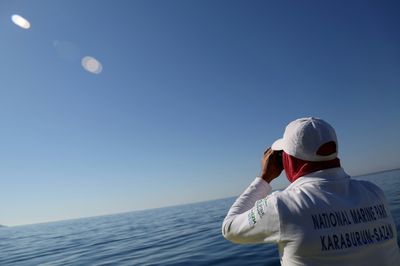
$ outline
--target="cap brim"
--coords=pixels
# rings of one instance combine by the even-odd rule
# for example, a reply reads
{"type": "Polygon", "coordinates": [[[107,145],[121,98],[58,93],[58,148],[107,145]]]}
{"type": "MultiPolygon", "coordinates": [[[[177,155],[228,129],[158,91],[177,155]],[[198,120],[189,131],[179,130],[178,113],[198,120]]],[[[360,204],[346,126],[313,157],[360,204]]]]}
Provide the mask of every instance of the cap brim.
{"type": "Polygon", "coordinates": [[[283,139],[279,139],[277,140],[272,144],[271,149],[277,151],[283,150],[283,146],[284,142],[283,139]]]}

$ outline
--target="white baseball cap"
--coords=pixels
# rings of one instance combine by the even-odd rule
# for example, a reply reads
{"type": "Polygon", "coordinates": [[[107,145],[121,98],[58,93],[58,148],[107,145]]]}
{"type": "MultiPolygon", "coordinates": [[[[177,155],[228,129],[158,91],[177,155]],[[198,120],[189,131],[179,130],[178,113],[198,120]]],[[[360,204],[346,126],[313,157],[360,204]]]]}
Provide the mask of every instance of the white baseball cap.
{"type": "Polygon", "coordinates": [[[326,161],[335,159],[338,153],[337,142],[337,137],[335,131],[331,125],[321,119],[312,117],[305,118],[301,118],[291,122],[287,126],[284,133],[283,138],[279,139],[272,144],[272,150],[282,150],[286,153],[300,159],[308,161],[326,161]],[[333,144],[332,153],[322,155],[319,151],[323,144],[333,144]]]}

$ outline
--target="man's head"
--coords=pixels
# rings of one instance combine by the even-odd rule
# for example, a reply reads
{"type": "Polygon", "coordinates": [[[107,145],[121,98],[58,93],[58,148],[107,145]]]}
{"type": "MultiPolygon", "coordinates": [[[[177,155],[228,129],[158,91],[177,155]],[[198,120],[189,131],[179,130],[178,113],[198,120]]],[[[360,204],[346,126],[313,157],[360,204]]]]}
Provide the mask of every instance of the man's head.
{"type": "Polygon", "coordinates": [[[312,117],[298,119],[289,123],[285,130],[283,137],[274,142],[271,149],[278,151],[282,150],[286,153],[296,158],[306,161],[314,162],[329,161],[337,158],[338,150],[337,139],[335,131],[331,125],[321,119],[312,117]]]}

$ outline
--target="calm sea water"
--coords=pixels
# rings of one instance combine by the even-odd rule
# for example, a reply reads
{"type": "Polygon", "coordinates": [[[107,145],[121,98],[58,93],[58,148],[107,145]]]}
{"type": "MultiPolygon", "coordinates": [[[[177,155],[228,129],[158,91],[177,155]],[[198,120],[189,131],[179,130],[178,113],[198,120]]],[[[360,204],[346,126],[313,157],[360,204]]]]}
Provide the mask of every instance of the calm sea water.
{"type": "MultiPolygon", "coordinates": [[[[220,230],[222,221],[234,198],[225,199],[194,204],[151,210],[98,217],[0,229],[0,265],[134,265],[279,265],[278,251],[274,245],[234,245],[224,239],[221,235],[220,230]]],[[[392,213],[396,221],[397,228],[400,232],[400,169],[366,176],[356,177],[374,182],[384,190],[388,198],[392,213]]]]}

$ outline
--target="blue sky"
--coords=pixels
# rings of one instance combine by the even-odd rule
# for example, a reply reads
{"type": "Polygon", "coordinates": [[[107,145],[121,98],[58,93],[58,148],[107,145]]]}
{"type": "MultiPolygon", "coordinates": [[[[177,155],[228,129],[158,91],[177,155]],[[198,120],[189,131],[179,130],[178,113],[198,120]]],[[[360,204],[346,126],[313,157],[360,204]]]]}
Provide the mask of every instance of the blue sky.
{"type": "MultiPolygon", "coordinates": [[[[259,172],[260,158],[265,148],[282,135],[285,125],[296,118],[313,115],[323,118],[335,126],[339,139],[340,158],[346,171],[354,175],[400,167],[399,153],[400,147],[400,33],[399,3],[394,1],[129,1],[4,1],[0,2],[0,119],[1,123],[0,138],[0,224],[18,225],[129,211],[226,197],[239,194],[259,172]],[[82,68],[81,58],[91,55],[103,64],[103,72],[93,75],[82,68]],[[30,21],[32,27],[25,31],[11,22],[12,14],[19,14],[30,21]]],[[[272,183],[275,188],[284,187],[287,183],[284,175],[272,183]]]]}

